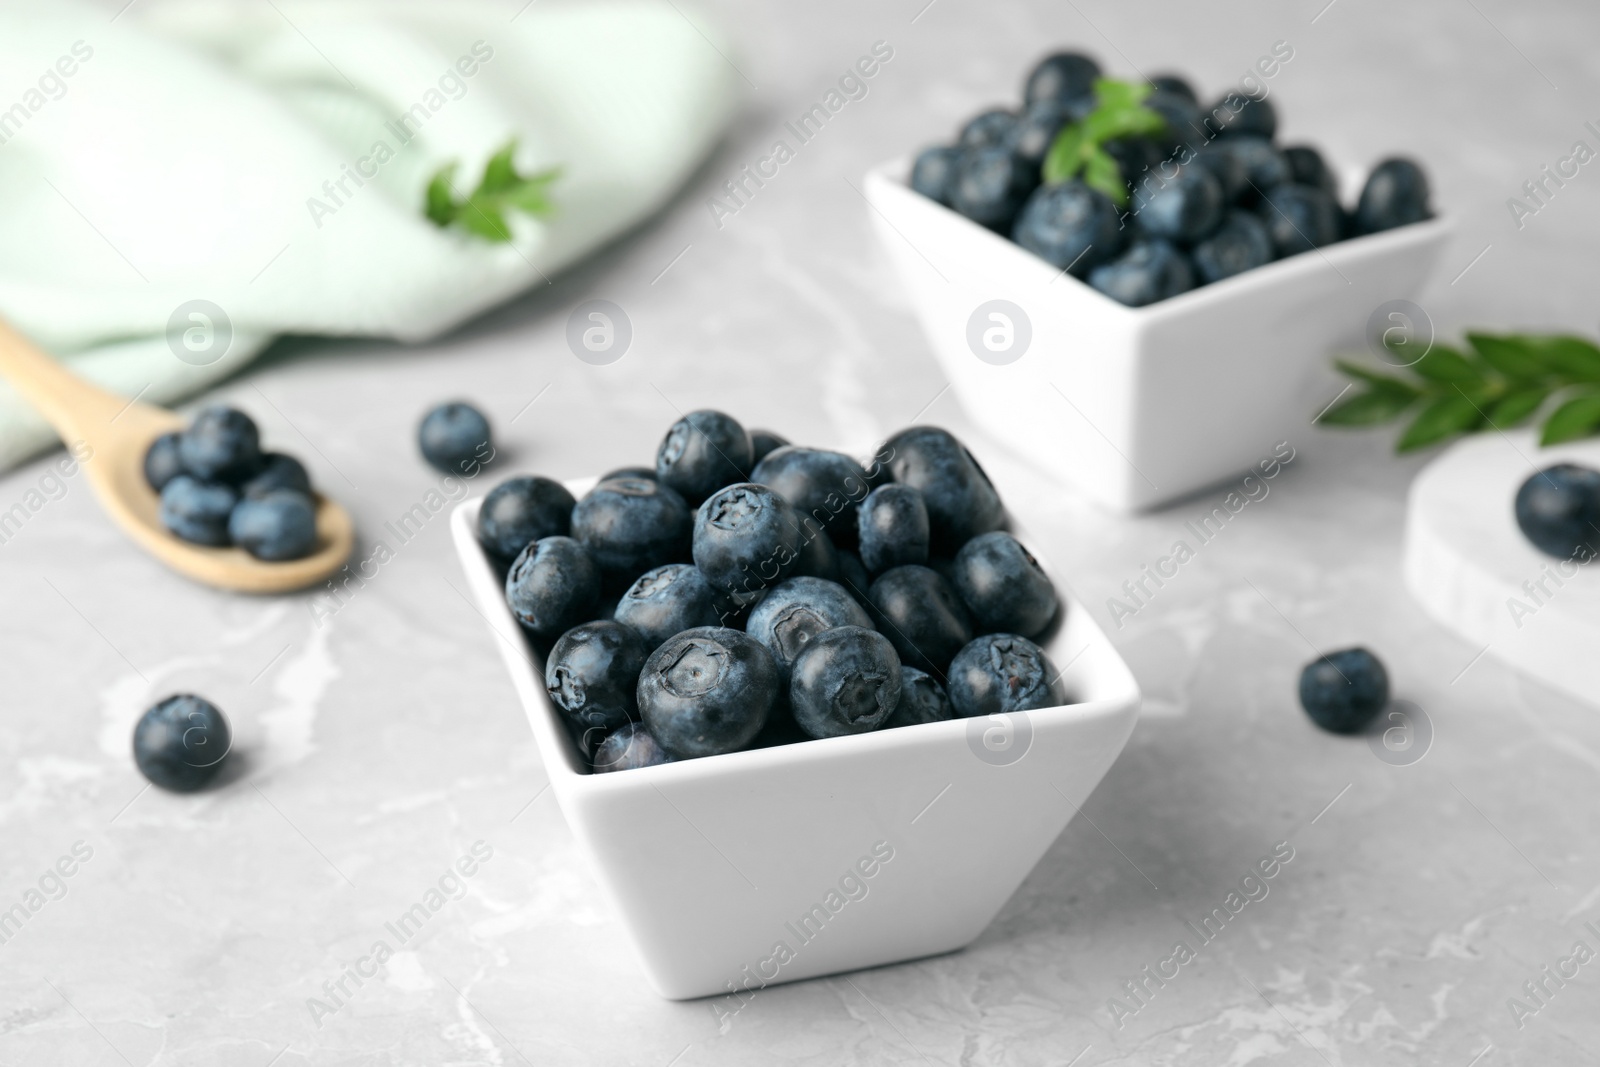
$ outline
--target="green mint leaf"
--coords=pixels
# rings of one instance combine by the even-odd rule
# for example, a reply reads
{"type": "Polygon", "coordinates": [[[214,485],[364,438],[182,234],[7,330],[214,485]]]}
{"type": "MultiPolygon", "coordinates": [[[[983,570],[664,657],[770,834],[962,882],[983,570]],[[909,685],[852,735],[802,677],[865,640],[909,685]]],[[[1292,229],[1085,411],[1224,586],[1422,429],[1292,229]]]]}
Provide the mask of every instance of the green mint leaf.
{"type": "Polygon", "coordinates": [[[1133,107],[1142,103],[1153,91],[1153,87],[1146,82],[1132,82],[1100,77],[1094,81],[1095,96],[1100,105],[1110,107],[1133,107]]]}
{"type": "Polygon", "coordinates": [[[1057,184],[1076,176],[1085,164],[1085,150],[1089,145],[1082,123],[1073,123],[1067,125],[1058,133],[1047,154],[1043,164],[1042,179],[1046,184],[1057,184]]]}
{"type": "Polygon", "coordinates": [[[1517,339],[1536,347],[1547,364],[1574,382],[1600,382],[1600,347],[1584,338],[1569,336],[1551,336],[1547,337],[1526,337],[1517,339]]]}
{"type": "Polygon", "coordinates": [[[1550,370],[1537,344],[1514,336],[1499,336],[1468,332],[1467,338],[1472,347],[1484,362],[1509,379],[1521,381],[1536,380],[1545,376],[1550,370]]]}
{"type": "Polygon", "coordinates": [[[452,180],[458,164],[452,162],[440,168],[430,180],[425,192],[425,216],[440,227],[446,227],[456,219],[458,210],[452,187],[452,180]]]}
{"type": "Polygon", "coordinates": [[[1414,392],[1403,392],[1380,388],[1376,388],[1340,401],[1324,413],[1317,422],[1340,426],[1367,426],[1389,421],[1398,416],[1413,405],[1418,395],[1414,392]]]}
{"type": "Polygon", "coordinates": [[[516,139],[512,139],[486,162],[484,173],[477,188],[473,196],[490,197],[514,188],[522,181],[515,169],[514,156],[517,145],[516,139]]]}
{"type": "Polygon", "coordinates": [[[1413,384],[1405,380],[1378,372],[1344,360],[1335,360],[1336,367],[1348,376],[1378,388],[1415,397],[1422,395],[1422,391],[1413,384]]]}
{"type": "Polygon", "coordinates": [[[1517,425],[1536,412],[1550,394],[1550,388],[1540,386],[1515,390],[1506,394],[1488,410],[1490,424],[1497,429],[1506,429],[1517,425]]]}
{"type": "Polygon", "coordinates": [[[509,242],[512,238],[512,234],[503,214],[493,199],[480,198],[476,195],[469,199],[462,211],[459,220],[464,229],[476,235],[497,243],[509,242]]]}
{"type": "Polygon", "coordinates": [[[426,190],[424,210],[426,217],[440,227],[457,225],[467,232],[492,242],[503,243],[514,239],[506,214],[509,209],[534,217],[545,217],[554,211],[548,188],[561,174],[557,167],[529,175],[517,172],[514,159],[517,145],[513,138],[486,161],[483,174],[475,190],[465,201],[458,200],[452,180],[458,165],[452,161],[435,173],[426,190]]]}
{"type": "MultiPolygon", "coordinates": [[[[1454,349],[1441,345],[1435,345],[1421,358],[1408,368],[1421,377],[1436,381],[1451,383],[1477,383],[1484,379],[1483,370],[1454,349]]],[[[1391,350],[1404,352],[1391,345],[1391,350]]]]}
{"type": "Polygon", "coordinates": [[[1454,435],[1476,428],[1484,419],[1478,407],[1471,398],[1458,394],[1452,394],[1439,397],[1428,402],[1402,435],[1397,445],[1397,451],[1406,452],[1429,446],[1454,435]]]}
{"type": "Polygon", "coordinates": [[[1568,400],[1556,409],[1544,423],[1541,438],[1541,446],[1549,446],[1594,435],[1600,428],[1600,394],[1588,393],[1568,400]]]}
{"type": "Polygon", "coordinates": [[[1087,185],[1105,194],[1119,207],[1126,207],[1129,201],[1129,191],[1120,169],[1114,158],[1097,146],[1091,150],[1084,169],[1084,180],[1087,185]]]}

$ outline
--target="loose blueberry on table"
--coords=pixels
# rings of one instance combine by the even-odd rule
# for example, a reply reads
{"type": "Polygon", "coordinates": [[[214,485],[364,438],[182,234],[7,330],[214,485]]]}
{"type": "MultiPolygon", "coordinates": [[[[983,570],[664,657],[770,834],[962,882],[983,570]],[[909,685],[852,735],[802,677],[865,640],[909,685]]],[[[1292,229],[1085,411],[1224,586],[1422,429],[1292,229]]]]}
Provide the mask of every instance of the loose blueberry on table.
{"type": "Polygon", "coordinates": [[[424,459],[436,469],[449,474],[475,476],[479,469],[494,458],[491,429],[487,418],[473,406],[464,402],[454,401],[438,405],[426,413],[418,428],[418,443],[424,459]]]}
{"type": "Polygon", "coordinates": [[[1600,471],[1570,463],[1560,463],[1534,474],[1519,489],[1514,502],[1514,512],[1519,528],[1532,544],[1543,553],[1561,559],[1587,563],[1600,553],[1600,471]]]}
{"type": "Polygon", "coordinates": [[[216,706],[203,698],[188,694],[179,694],[167,698],[145,711],[135,726],[132,743],[136,767],[150,782],[164,789],[179,792],[195,791],[209,783],[221,769],[231,748],[231,732],[227,720],[216,706]]]}
{"type": "Polygon", "coordinates": [[[519,475],[494,488],[480,507],[477,534],[487,559],[504,568],[506,602],[537,651],[547,648],[545,688],[594,772],[632,770],[752,748],[941,722],[958,716],[1046,708],[1063,702],[1054,667],[1033,640],[1061,621],[1062,605],[1037,560],[1010,534],[996,487],[957,437],[937,427],[910,427],[892,436],[866,465],[835,451],[795,446],[770,431],[751,432],[723,412],[702,410],[678,420],[659,447],[653,478],[629,469],[614,472],[578,501],[548,479],[519,475]]]}
{"type": "Polygon", "coordinates": [[[1139,84],[1104,79],[1095,59],[1064,51],[1044,57],[1025,78],[1022,109],[989,108],[966,122],[952,144],[927,147],[916,156],[910,176],[911,189],[1010,239],[1125,305],[1145,306],[1305,251],[1431,218],[1427,175],[1411,159],[1388,158],[1372,169],[1356,203],[1348,212],[1338,203],[1338,180],[1320,153],[1309,145],[1278,146],[1279,116],[1268,99],[1230,92],[1207,109],[1185,79],[1168,73],[1139,84]]]}
{"type": "Polygon", "coordinates": [[[1331,732],[1348,734],[1359,733],[1367,727],[1389,702],[1389,685],[1387,672],[1377,657],[1365,648],[1358,647],[1326,654],[1303,668],[1299,683],[1299,697],[1304,710],[1316,725],[1331,732]]]}
{"type": "Polygon", "coordinates": [[[214,547],[238,546],[258,559],[270,562],[290,561],[310,555],[316,549],[316,500],[305,467],[289,454],[262,452],[258,427],[245,413],[229,407],[213,407],[202,410],[184,431],[160,435],[146,451],[143,467],[147,483],[159,496],[158,516],[164,528],[184,541],[214,547]]]}

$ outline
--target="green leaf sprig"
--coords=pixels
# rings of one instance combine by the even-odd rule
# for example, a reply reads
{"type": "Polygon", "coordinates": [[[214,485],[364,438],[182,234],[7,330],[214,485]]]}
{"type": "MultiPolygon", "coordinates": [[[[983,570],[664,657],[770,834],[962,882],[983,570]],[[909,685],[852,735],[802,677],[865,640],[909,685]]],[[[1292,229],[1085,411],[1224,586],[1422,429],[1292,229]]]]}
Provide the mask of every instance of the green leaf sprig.
{"type": "Polygon", "coordinates": [[[506,216],[507,210],[516,210],[535,218],[549,216],[555,209],[547,194],[548,188],[560,175],[560,168],[551,168],[529,175],[518,174],[514,160],[517,143],[514,138],[488,160],[477,188],[463,200],[457,198],[453,179],[460,163],[452,161],[435,172],[425,191],[425,216],[441,228],[457,225],[468,232],[492,242],[503,243],[513,240],[506,216]]]}
{"type": "MultiPolygon", "coordinates": [[[[1541,445],[1547,446],[1600,433],[1600,345],[1575,336],[1467,333],[1468,351],[1435,344],[1419,359],[1404,368],[1407,378],[1344,360],[1335,361],[1341,371],[1366,388],[1332,406],[1318,421],[1336,426],[1359,427],[1388,422],[1416,409],[1416,414],[1397,442],[1397,451],[1404,452],[1426,447],[1460,434],[1506,429],[1523,423],[1555,401],[1542,426],[1541,445]]],[[[1389,349],[1404,357],[1406,341],[1389,345],[1389,349]]]]}
{"type": "Polygon", "coordinates": [[[1116,160],[1103,148],[1106,142],[1133,136],[1159,135],[1167,129],[1165,118],[1142,104],[1153,88],[1147,84],[1100,78],[1094,84],[1097,106],[1083,120],[1066,125],[1057,135],[1045,157],[1042,170],[1043,181],[1051,185],[1082,175],[1084,183],[1109,196],[1119,208],[1129,204],[1129,189],[1116,160]]]}

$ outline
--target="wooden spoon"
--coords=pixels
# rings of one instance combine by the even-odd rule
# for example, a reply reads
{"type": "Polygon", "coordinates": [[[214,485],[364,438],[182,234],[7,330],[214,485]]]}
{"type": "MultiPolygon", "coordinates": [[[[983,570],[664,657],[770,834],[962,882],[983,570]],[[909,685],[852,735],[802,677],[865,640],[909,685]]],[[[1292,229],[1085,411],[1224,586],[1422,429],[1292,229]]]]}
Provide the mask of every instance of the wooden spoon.
{"type": "Polygon", "coordinates": [[[143,461],[150,444],[162,434],[183,428],[184,420],[164,409],[129,401],[82,380],[0,320],[0,373],[41,412],[70,447],[82,442],[90,451],[83,466],[104,508],[129,536],[163,563],[187,577],[218,588],[253,593],[279,593],[303,588],[327,579],[344,565],[353,547],[353,524],[347,511],[321,495],[315,496],[318,543],[314,554],[294,561],[268,562],[255,559],[242,549],[210,547],[183,541],[163,528],[158,517],[159,498],[144,478],[143,461]]]}

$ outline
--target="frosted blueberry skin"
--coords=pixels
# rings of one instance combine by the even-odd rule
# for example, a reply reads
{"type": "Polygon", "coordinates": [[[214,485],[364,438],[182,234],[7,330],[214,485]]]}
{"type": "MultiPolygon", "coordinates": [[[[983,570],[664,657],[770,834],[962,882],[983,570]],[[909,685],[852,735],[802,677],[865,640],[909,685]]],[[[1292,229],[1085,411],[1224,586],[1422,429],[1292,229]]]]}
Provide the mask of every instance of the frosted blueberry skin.
{"type": "Polygon", "coordinates": [[[214,704],[198,696],[179,694],[167,698],[145,711],[134,728],[132,743],[134,760],[141,774],[158,787],[177,792],[188,792],[200,789],[212,780],[220,770],[231,748],[231,731],[225,716],[214,704]]]}
{"type": "Polygon", "coordinates": [[[869,592],[879,630],[890,640],[903,662],[939,678],[945,677],[951,659],[973,636],[970,618],[958,595],[946,580],[928,567],[907,565],[887,571],[873,582],[869,592]]]}
{"type": "Polygon", "coordinates": [[[920,491],[912,486],[891,483],[873,490],[862,503],[858,519],[860,560],[869,573],[877,574],[901,565],[926,563],[929,556],[930,529],[928,513],[920,491]]]}
{"type": "Polygon", "coordinates": [[[1123,256],[1112,262],[1096,268],[1089,276],[1089,285],[1126,306],[1143,306],[1176,296],[1194,287],[1194,270],[1186,255],[1173,244],[1163,239],[1143,239],[1135,242],[1123,256]]]}
{"type": "Polygon", "coordinates": [[[654,467],[625,467],[616,469],[600,477],[597,481],[605,481],[622,478],[639,478],[654,481],[657,476],[654,467]]]}
{"type": "Polygon", "coordinates": [[[1275,255],[1273,241],[1266,225],[1254,214],[1241,210],[1229,210],[1221,225],[1214,233],[1194,247],[1191,256],[1200,284],[1209,284],[1264,265],[1272,261],[1275,255]]]}
{"type": "Polygon", "coordinates": [[[838,554],[838,577],[836,581],[851,594],[853,599],[870,613],[872,609],[869,593],[872,579],[856,554],[840,550],[838,554]]]}
{"type": "Polygon", "coordinates": [[[792,574],[799,560],[804,535],[796,511],[786,499],[764,484],[740,483],[722,489],[702,503],[695,517],[691,556],[708,582],[720,591],[741,596],[757,594],[792,574]]]}
{"type": "Polygon", "coordinates": [[[577,728],[615,730],[638,718],[637,684],[648,653],[643,639],[634,629],[612,620],[595,620],[568,629],[553,646],[546,660],[545,679],[548,694],[563,716],[577,728]]]}
{"type": "Polygon", "coordinates": [[[930,552],[952,556],[970,537],[999,528],[1004,523],[1004,512],[997,491],[975,459],[953,435],[937,427],[911,427],[892,436],[878,454],[892,457],[886,461],[895,481],[921,491],[930,522],[930,552]]]}
{"type": "Polygon", "coordinates": [[[1365,729],[1389,702],[1389,684],[1387,674],[1381,662],[1368,650],[1358,647],[1327,654],[1307,665],[1302,671],[1299,682],[1299,697],[1303,708],[1315,724],[1328,731],[1338,733],[1358,733],[1365,729]]]}
{"type": "Polygon", "coordinates": [[[1212,141],[1197,149],[1193,164],[1208,170],[1219,182],[1225,203],[1235,204],[1250,188],[1244,162],[1225,142],[1212,141]]]}
{"type": "Polygon", "coordinates": [[[572,508],[570,536],[586,548],[601,570],[603,582],[610,589],[624,588],[647,569],[688,560],[692,520],[690,508],[678,493],[656,481],[624,477],[599,483],[572,508]]]}
{"type": "Polygon", "coordinates": [[[787,674],[795,660],[811,640],[826,630],[846,626],[871,629],[872,623],[867,613],[843,587],[831,581],[810,577],[794,577],[779,584],[750,612],[745,631],[770,650],[781,672],[787,674]]]}
{"type": "Polygon", "coordinates": [[[1556,558],[1587,562],[1600,552],[1600,471],[1570,463],[1561,463],[1536,473],[1524,482],[1515,497],[1514,512],[1519,529],[1538,550],[1556,558]]]}
{"type": "Polygon", "coordinates": [[[860,502],[867,494],[866,475],[859,463],[842,453],[794,446],[783,446],[768,454],[753,468],[749,481],[768,487],[789,502],[809,529],[823,528],[838,547],[850,548],[854,546],[856,518],[860,502]]]}
{"type": "Polygon", "coordinates": [[[158,493],[174,478],[184,473],[178,445],[180,437],[178,431],[159,435],[147,449],[143,463],[143,470],[148,486],[158,493]]]}
{"type": "Polygon", "coordinates": [[[218,406],[203,409],[179,436],[178,453],[184,471],[203,481],[222,481],[234,486],[258,472],[262,461],[258,428],[248,415],[233,408],[218,406]]]}
{"type": "Polygon", "coordinates": [[[749,745],[763,728],[778,699],[781,681],[777,667],[766,647],[744,632],[722,627],[700,627],[675,635],[651,654],[639,678],[637,699],[643,722],[664,749],[678,759],[695,758],[739,750],[749,745]]]}
{"type": "Polygon", "coordinates": [[[1055,706],[1063,702],[1057,684],[1057,673],[1044,651],[1034,642],[1015,634],[991,634],[976,638],[960,650],[951,662],[947,682],[948,697],[958,716],[968,717],[1024,711],[1055,706]]]}
{"type": "Polygon", "coordinates": [[[802,525],[800,535],[801,547],[793,575],[819,578],[831,581],[838,581],[840,576],[839,551],[829,535],[814,527],[802,525]]]}
{"type": "Polygon", "coordinates": [[[1240,135],[1222,138],[1214,142],[1214,150],[1232,155],[1242,168],[1244,183],[1232,199],[1245,206],[1254,206],[1265,192],[1290,181],[1290,172],[1287,162],[1268,140],[1258,136],[1240,135]]]}
{"type": "Polygon", "coordinates": [[[1214,230],[1222,219],[1224,203],[1221,185],[1213,174],[1205,168],[1191,165],[1180,168],[1174,177],[1166,181],[1156,178],[1136,186],[1132,199],[1135,222],[1141,232],[1150,236],[1188,242],[1199,240],[1214,230]]]}
{"type": "Polygon", "coordinates": [[[1113,259],[1123,246],[1126,238],[1120,212],[1107,196],[1076,179],[1042,187],[1029,197],[1012,231],[1013,241],[1059,268],[1068,270],[1076,277],[1084,278],[1093,267],[1113,259]]]}
{"type": "Polygon", "coordinates": [[[1370,174],[1361,194],[1354,215],[1355,229],[1363,235],[1422,221],[1431,217],[1429,205],[1429,185],[1425,172],[1415,163],[1405,158],[1390,158],[1378,164],[1370,174]]]}
{"type": "Polygon", "coordinates": [[[592,760],[592,769],[596,774],[641,768],[674,761],[672,756],[663,749],[642,723],[633,722],[628,724],[609,734],[599,746],[592,760]]]}
{"type": "Polygon", "coordinates": [[[1319,152],[1311,146],[1297,145],[1284,148],[1279,151],[1289,168],[1291,181],[1295,183],[1321,189],[1336,198],[1338,194],[1338,183],[1336,177],[1319,152]]]}
{"type": "Polygon", "coordinates": [[[956,176],[951,195],[951,208],[977,224],[1008,234],[1019,212],[1040,181],[1040,168],[1030,166],[1001,144],[966,150],[958,162],[956,176]]]}
{"type": "Polygon", "coordinates": [[[311,554],[317,543],[315,505],[305,493],[290,489],[279,489],[244,498],[235,505],[228,520],[228,534],[231,541],[257,559],[270,562],[279,562],[299,559],[311,554]]]}
{"type": "Polygon", "coordinates": [[[982,112],[970,119],[962,128],[958,136],[958,147],[964,150],[1003,145],[1019,119],[1016,113],[1001,107],[982,112]]]}
{"type": "Polygon", "coordinates": [[[954,185],[957,166],[962,154],[962,148],[953,146],[935,146],[924,149],[917,157],[911,170],[910,185],[913,190],[945,206],[949,206],[954,185]]]}
{"type": "Polygon", "coordinates": [[[902,685],[900,660],[891,642],[877,631],[854,626],[844,626],[823,631],[807,642],[792,665],[788,688],[789,702],[795,722],[806,735],[816,739],[868,732],[884,724],[899,703],[902,685]]]}
{"type": "Polygon", "coordinates": [[[273,491],[288,490],[311,496],[312,492],[311,480],[304,466],[295,458],[285,453],[263,453],[263,461],[259,471],[243,484],[241,492],[245,498],[261,497],[273,491]]]}
{"type": "Polygon", "coordinates": [[[1012,633],[1032,638],[1044,630],[1055,616],[1059,605],[1053,585],[1036,560],[1010,533],[996,531],[971,539],[956,555],[953,571],[955,587],[979,631],[1012,633]]]}
{"type": "Polygon", "coordinates": [[[901,694],[893,712],[883,724],[884,729],[948,720],[955,717],[955,711],[942,685],[928,674],[913,667],[901,666],[901,694]]]}
{"type": "Polygon", "coordinates": [[[1066,102],[1052,99],[1037,101],[1026,106],[1003,142],[1015,156],[1031,167],[1041,167],[1051,145],[1062,127],[1075,118],[1073,110],[1066,102]]]}
{"type": "Polygon", "coordinates": [[[464,402],[454,401],[436,406],[425,415],[418,427],[418,442],[421,453],[429,464],[442,472],[454,474],[476,474],[478,465],[489,462],[493,455],[491,430],[487,418],[473,406],[464,402]]]}
{"type": "Polygon", "coordinates": [[[1217,102],[1210,113],[1210,121],[1219,131],[1219,135],[1228,137],[1249,136],[1271,141],[1275,137],[1278,123],[1275,109],[1266,97],[1252,97],[1237,93],[1232,93],[1217,102]]]}
{"type": "Polygon", "coordinates": [[[508,606],[524,628],[541,637],[555,638],[569,629],[594,617],[600,597],[600,570],[585,549],[570,537],[555,536],[544,538],[525,547],[512,564],[504,581],[508,606]]]}
{"type": "Polygon", "coordinates": [[[1284,184],[1267,191],[1258,207],[1258,212],[1269,233],[1276,255],[1281,258],[1298,254],[1338,241],[1342,234],[1343,218],[1340,207],[1331,195],[1324,190],[1296,184],[1284,184]]]}
{"type": "Polygon", "coordinates": [[[1196,146],[1205,144],[1210,138],[1204,120],[1204,116],[1196,101],[1184,93],[1158,89],[1144,100],[1144,106],[1160,115],[1167,124],[1167,129],[1159,140],[1168,158],[1185,145],[1196,146]]]}
{"type": "Polygon", "coordinates": [[[159,518],[164,528],[181,539],[193,543],[217,547],[230,545],[229,527],[230,516],[239,499],[236,490],[224,483],[202,481],[189,474],[180,474],[167,482],[160,494],[159,518]]]}
{"type": "Polygon", "coordinates": [[[1024,99],[1028,103],[1046,99],[1069,101],[1093,96],[1095,80],[1101,77],[1101,68],[1094,59],[1077,52],[1062,52],[1049,55],[1042,59],[1027,76],[1024,86],[1024,99]]]}
{"type": "Polygon", "coordinates": [[[652,569],[639,577],[620,598],[614,613],[615,620],[631,627],[642,636],[647,650],[652,651],[675,634],[698,627],[719,625],[720,616],[717,593],[693,564],[675,563],[652,569]]]}
{"type": "Polygon", "coordinates": [[[690,506],[697,505],[722,487],[745,480],[752,466],[752,445],[748,434],[738,422],[726,414],[712,410],[699,410],[684,416],[671,426],[658,449],[656,460],[657,481],[681,495],[690,506]]]}
{"type": "Polygon", "coordinates": [[[536,476],[518,476],[502,481],[487,494],[478,512],[477,535],[480,545],[501,563],[510,562],[529,544],[545,537],[569,535],[575,502],[570,492],[554,480],[536,476]]]}
{"type": "Polygon", "coordinates": [[[779,448],[788,446],[791,442],[782,436],[772,431],[756,429],[749,432],[752,449],[752,468],[759,463],[769,454],[779,448]]]}
{"type": "Polygon", "coordinates": [[[1192,104],[1198,106],[1198,97],[1191,85],[1185,78],[1174,74],[1160,74],[1152,76],[1149,80],[1151,87],[1158,92],[1173,94],[1185,99],[1192,104]]]}

